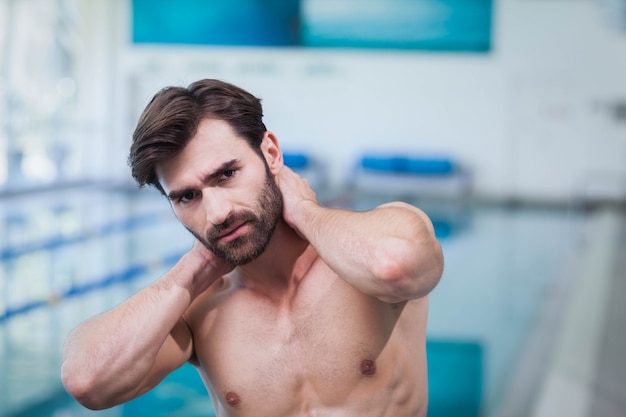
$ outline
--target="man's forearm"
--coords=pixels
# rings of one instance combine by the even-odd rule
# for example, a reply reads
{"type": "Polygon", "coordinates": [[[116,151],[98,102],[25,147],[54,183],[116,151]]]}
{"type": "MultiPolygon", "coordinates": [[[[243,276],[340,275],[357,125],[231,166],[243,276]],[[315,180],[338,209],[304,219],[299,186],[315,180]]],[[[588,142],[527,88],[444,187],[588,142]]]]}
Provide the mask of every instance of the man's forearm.
{"type": "MultiPolygon", "coordinates": [[[[201,264],[195,259],[189,259],[189,255],[185,255],[171,270],[158,280],[133,296],[117,307],[82,324],[71,333],[65,345],[62,378],[69,391],[78,398],[82,397],[95,408],[109,406],[109,401],[137,388],[152,368],[156,358],[166,339],[177,324],[194,297],[191,289],[180,283],[191,285],[193,281],[191,275],[202,272],[201,264]]],[[[192,347],[188,346],[190,357],[192,347]]]]}
{"type": "Polygon", "coordinates": [[[389,204],[367,212],[357,212],[346,210],[324,208],[313,201],[304,201],[294,219],[297,230],[309,240],[321,256],[336,273],[361,291],[388,302],[397,302],[426,295],[438,282],[442,271],[442,254],[429,219],[422,212],[411,206],[401,203],[389,204]]]}

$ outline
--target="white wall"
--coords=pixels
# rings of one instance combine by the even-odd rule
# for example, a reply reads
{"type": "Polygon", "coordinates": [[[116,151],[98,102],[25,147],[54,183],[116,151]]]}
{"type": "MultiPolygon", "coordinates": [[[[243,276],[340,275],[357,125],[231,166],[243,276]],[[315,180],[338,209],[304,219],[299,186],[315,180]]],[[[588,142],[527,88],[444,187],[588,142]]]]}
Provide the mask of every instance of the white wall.
{"type": "Polygon", "coordinates": [[[626,120],[618,121],[610,114],[616,102],[626,103],[626,31],[611,27],[605,18],[603,4],[600,0],[576,1],[533,1],[509,0],[501,3],[501,31],[502,61],[509,94],[506,105],[509,125],[506,139],[513,158],[514,173],[511,184],[516,195],[543,198],[568,198],[574,195],[605,198],[626,196],[626,120]]]}
{"type": "Polygon", "coordinates": [[[240,85],[263,99],[268,128],[276,133],[285,149],[304,150],[328,161],[333,184],[339,184],[363,150],[376,150],[451,155],[471,167],[475,174],[475,193],[489,198],[517,198],[568,201],[580,194],[602,198],[626,198],[626,122],[612,118],[613,104],[626,101],[626,32],[607,25],[599,0],[495,0],[493,51],[487,55],[380,51],[219,48],[136,47],[127,42],[129,10],[126,0],[117,0],[116,39],[120,39],[117,96],[114,106],[119,115],[112,172],[127,176],[126,153],[137,116],[152,95],[164,85],[185,85],[199,78],[220,78],[240,85]]]}

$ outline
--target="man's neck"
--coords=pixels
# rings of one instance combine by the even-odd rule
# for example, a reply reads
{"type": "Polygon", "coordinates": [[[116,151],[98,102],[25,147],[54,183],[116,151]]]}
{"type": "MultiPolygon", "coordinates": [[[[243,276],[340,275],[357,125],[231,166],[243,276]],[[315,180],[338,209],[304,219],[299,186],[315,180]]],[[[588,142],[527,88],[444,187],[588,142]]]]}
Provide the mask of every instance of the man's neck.
{"type": "Polygon", "coordinates": [[[245,286],[249,288],[266,294],[271,297],[284,297],[296,289],[299,283],[309,270],[318,255],[314,248],[281,219],[278,223],[274,233],[264,253],[258,258],[246,265],[237,268],[245,286]]]}

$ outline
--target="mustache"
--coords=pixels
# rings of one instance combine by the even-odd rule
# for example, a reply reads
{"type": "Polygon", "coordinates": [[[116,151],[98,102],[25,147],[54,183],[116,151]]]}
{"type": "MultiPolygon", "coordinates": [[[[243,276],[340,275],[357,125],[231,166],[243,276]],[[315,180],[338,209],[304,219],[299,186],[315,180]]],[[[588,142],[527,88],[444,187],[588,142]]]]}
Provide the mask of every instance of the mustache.
{"type": "Polygon", "coordinates": [[[257,220],[256,216],[253,212],[247,211],[232,213],[227,217],[225,221],[220,224],[216,225],[211,229],[206,232],[206,239],[209,241],[216,239],[223,231],[228,229],[234,225],[241,224],[249,222],[253,222],[257,220]]]}

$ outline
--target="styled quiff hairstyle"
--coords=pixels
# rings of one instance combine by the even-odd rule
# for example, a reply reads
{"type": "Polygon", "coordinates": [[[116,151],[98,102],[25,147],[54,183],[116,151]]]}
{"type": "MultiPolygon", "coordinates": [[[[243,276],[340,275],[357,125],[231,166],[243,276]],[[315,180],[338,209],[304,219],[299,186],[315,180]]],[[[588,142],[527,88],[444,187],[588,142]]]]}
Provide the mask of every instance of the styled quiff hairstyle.
{"type": "Polygon", "coordinates": [[[180,153],[189,141],[196,133],[202,119],[216,119],[226,121],[237,134],[247,141],[251,148],[261,155],[260,145],[267,129],[262,121],[263,113],[260,99],[234,85],[214,79],[205,79],[194,82],[187,87],[167,87],[161,90],[154,96],[141,115],[135,130],[128,160],[133,177],[141,187],[151,185],[164,193],[154,169],[158,163],[175,156],[180,153]]]}

